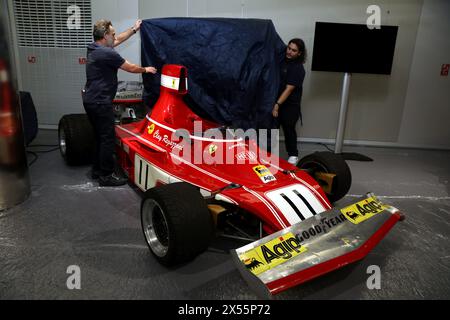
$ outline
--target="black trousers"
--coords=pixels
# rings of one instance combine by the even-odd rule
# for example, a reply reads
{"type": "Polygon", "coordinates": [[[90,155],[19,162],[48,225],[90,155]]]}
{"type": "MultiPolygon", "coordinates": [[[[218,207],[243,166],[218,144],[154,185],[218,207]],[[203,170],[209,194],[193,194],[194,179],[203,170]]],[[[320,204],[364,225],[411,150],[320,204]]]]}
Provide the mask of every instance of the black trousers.
{"type": "Polygon", "coordinates": [[[93,170],[95,172],[101,176],[105,176],[114,172],[114,163],[115,141],[114,116],[112,104],[84,104],[85,110],[93,127],[96,141],[96,148],[94,157],[93,170]]]}
{"type": "Polygon", "coordinates": [[[280,106],[278,118],[279,124],[283,130],[285,139],[285,145],[289,156],[298,156],[297,139],[296,125],[301,115],[300,106],[299,104],[284,104],[280,106]]]}

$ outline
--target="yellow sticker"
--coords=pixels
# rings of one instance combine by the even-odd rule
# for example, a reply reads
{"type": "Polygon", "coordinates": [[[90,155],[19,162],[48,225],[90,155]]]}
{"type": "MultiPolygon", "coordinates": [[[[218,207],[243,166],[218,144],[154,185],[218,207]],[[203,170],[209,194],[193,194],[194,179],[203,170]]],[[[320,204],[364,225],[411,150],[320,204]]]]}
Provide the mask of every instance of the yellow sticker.
{"type": "Polygon", "coordinates": [[[382,204],[378,199],[373,196],[346,207],[340,210],[348,220],[354,224],[358,224],[389,208],[390,206],[382,204]]]}
{"type": "Polygon", "coordinates": [[[249,271],[256,275],[271,269],[274,267],[286,262],[298,255],[308,250],[307,248],[301,245],[298,239],[291,233],[287,233],[264,244],[239,255],[239,258],[249,271]]]}
{"type": "Polygon", "coordinates": [[[155,124],[150,124],[152,125],[148,126],[148,134],[152,134],[153,133],[155,128],[155,124]]]}
{"type": "Polygon", "coordinates": [[[276,180],[276,179],[269,170],[268,168],[263,165],[259,165],[254,167],[253,166],[253,170],[264,183],[268,183],[268,182],[276,180]]]}
{"type": "Polygon", "coordinates": [[[259,177],[263,177],[267,175],[271,175],[271,173],[268,169],[268,168],[263,165],[260,165],[253,167],[253,169],[258,176],[259,177]]]}

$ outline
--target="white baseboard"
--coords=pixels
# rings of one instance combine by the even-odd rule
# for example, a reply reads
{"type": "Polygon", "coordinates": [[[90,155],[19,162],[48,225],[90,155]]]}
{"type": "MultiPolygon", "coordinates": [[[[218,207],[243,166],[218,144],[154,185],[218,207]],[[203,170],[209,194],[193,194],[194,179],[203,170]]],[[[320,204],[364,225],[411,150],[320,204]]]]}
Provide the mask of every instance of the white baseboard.
{"type": "MultiPolygon", "coordinates": [[[[450,146],[420,145],[422,144],[405,144],[394,142],[367,141],[367,140],[344,140],[344,146],[359,146],[376,147],[399,148],[418,149],[441,150],[450,150],[450,146]]],[[[297,138],[298,142],[311,143],[321,143],[325,144],[334,145],[335,143],[335,139],[309,138],[297,138]]],[[[39,129],[55,130],[59,129],[57,125],[50,125],[40,124],[39,129]]],[[[280,136],[280,141],[284,141],[284,137],[280,136]]]]}
{"type": "MultiPolygon", "coordinates": [[[[405,144],[394,142],[367,141],[365,140],[344,140],[344,145],[349,146],[358,146],[377,147],[398,148],[419,149],[442,150],[450,150],[450,146],[423,145],[419,144],[405,144]]],[[[311,143],[321,143],[326,144],[335,145],[335,139],[310,138],[297,138],[298,142],[311,143]]],[[[280,140],[284,141],[284,137],[280,137],[280,140]]]]}
{"type": "Polygon", "coordinates": [[[39,129],[54,130],[58,130],[58,125],[49,125],[39,124],[38,127],[39,129]]]}

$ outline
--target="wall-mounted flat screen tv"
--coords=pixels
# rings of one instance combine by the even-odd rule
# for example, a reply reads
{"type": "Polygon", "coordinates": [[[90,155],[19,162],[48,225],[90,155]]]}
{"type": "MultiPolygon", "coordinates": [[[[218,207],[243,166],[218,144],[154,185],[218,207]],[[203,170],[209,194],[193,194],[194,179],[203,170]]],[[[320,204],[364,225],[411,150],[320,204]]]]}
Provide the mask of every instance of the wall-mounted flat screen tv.
{"type": "Polygon", "coordinates": [[[324,71],[358,73],[383,74],[390,74],[392,67],[398,28],[398,26],[386,26],[382,25],[380,29],[369,29],[365,24],[353,24],[320,22],[316,22],[315,29],[314,44],[312,60],[312,71],[324,71]]]}

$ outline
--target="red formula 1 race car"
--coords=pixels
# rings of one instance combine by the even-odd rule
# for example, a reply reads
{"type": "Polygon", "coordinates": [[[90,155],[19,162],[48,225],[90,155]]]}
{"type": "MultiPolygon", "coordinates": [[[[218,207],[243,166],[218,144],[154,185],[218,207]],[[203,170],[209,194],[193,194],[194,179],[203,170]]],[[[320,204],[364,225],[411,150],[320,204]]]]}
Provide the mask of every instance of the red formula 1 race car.
{"type": "MultiPolygon", "coordinates": [[[[251,287],[261,295],[274,294],[363,258],[403,216],[397,209],[380,202],[372,193],[354,202],[346,202],[338,207],[332,207],[331,203],[341,199],[350,188],[351,178],[350,170],[342,158],[329,152],[318,152],[305,157],[295,166],[259,148],[255,141],[198,116],[185,104],[183,97],[187,92],[187,68],[176,65],[165,65],[162,71],[160,97],[150,112],[141,119],[135,119],[130,107],[123,107],[118,113],[125,116],[116,126],[118,162],[130,181],[144,192],[141,208],[141,221],[145,239],[154,257],[166,266],[191,260],[207,249],[214,233],[249,240],[248,244],[231,252],[238,268],[251,287]]],[[[60,120],[59,133],[62,154],[70,165],[88,160],[84,158],[92,149],[88,135],[92,133],[86,115],[66,115],[60,120]]]]}

